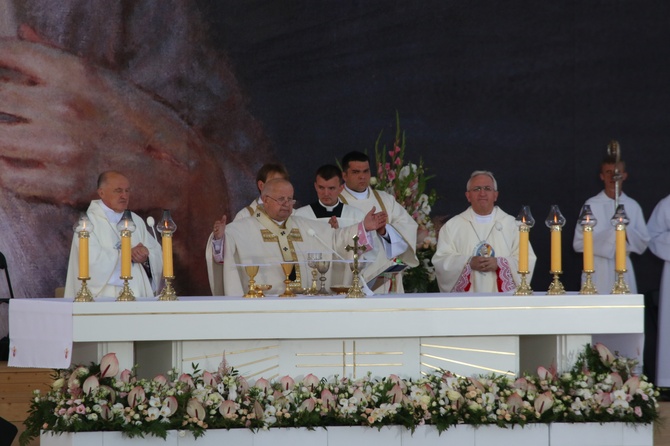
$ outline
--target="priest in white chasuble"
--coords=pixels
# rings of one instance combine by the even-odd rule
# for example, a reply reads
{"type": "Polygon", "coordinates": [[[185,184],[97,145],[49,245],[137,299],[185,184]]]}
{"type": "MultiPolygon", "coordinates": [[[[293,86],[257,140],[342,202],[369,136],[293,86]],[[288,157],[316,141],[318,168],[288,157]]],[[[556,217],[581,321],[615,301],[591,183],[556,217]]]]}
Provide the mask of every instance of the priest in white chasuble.
{"type": "MultiPolygon", "coordinates": [[[[89,272],[90,278],[87,285],[93,297],[118,297],[123,287],[121,276],[121,238],[117,226],[129,204],[131,190],[129,180],[119,172],[108,171],[101,174],[98,179],[98,193],[100,200],[92,200],[86,214],[93,225],[89,240],[89,272]]],[[[162,278],[162,252],[160,244],[148,231],[143,219],[131,212],[136,228],[131,234],[131,277],[128,284],[135,297],[150,297],[155,295],[156,284],[162,278]]],[[[75,233],[72,243],[68,267],[64,297],[75,297],[81,286],[78,276],[79,270],[79,238],[75,233]]]]}
{"type": "MultiPolygon", "coordinates": [[[[497,183],[492,173],[487,171],[474,171],[467,183],[465,195],[471,206],[464,212],[450,219],[440,230],[435,254],[432,259],[439,287],[441,292],[469,292],[492,293],[514,291],[518,285],[520,278],[518,274],[519,231],[514,218],[495,205],[498,195],[497,183]]],[[[533,248],[529,246],[529,280],[532,275],[536,259],[533,248]]]]}
{"type": "Polygon", "coordinates": [[[374,251],[364,254],[365,259],[372,261],[365,266],[361,274],[367,283],[375,282],[376,286],[371,291],[379,293],[387,293],[391,292],[402,293],[403,289],[401,274],[383,274],[391,267],[395,266],[399,261],[410,267],[418,266],[419,262],[415,253],[418,225],[401,204],[396,201],[394,197],[387,193],[370,188],[371,175],[369,158],[365,153],[353,151],[345,155],[342,159],[343,178],[345,182],[344,189],[340,195],[340,200],[344,203],[357,208],[366,213],[373,209],[377,210],[386,217],[385,224],[378,229],[374,251]]]}
{"type": "Polygon", "coordinates": [[[273,286],[271,294],[284,292],[286,275],[281,267],[282,263],[293,263],[294,267],[289,276],[292,287],[305,289],[311,285],[311,276],[306,256],[310,252],[336,252],[344,257],[347,252],[347,246],[353,245],[353,237],[358,235],[360,244],[371,249],[371,231],[375,231],[383,221],[383,215],[368,213],[361,223],[333,230],[328,224],[292,215],[294,203],[293,187],[289,181],[282,179],[273,179],[266,183],[262,192],[263,205],[259,206],[254,215],[225,225],[225,221],[215,222],[215,227],[207,248],[207,259],[211,266],[212,276],[210,281],[214,295],[241,296],[248,291],[249,278],[243,265],[261,265],[255,279],[255,283],[273,286]]]}
{"type": "MultiPolygon", "coordinates": [[[[342,172],[339,166],[327,164],[318,168],[315,177],[314,185],[318,200],[300,208],[295,211],[295,215],[327,223],[334,229],[361,223],[364,219],[365,213],[359,209],[341,202],[339,196],[344,187],[342,172]]],[[[331,280],[334,285],[351,286],[353,281],[353,275],[349,264],[342,261],[335,261],[331,268],[331,280]]],[[[353,260],[353,251],[350,251],[344,259],[353,260]]]]}

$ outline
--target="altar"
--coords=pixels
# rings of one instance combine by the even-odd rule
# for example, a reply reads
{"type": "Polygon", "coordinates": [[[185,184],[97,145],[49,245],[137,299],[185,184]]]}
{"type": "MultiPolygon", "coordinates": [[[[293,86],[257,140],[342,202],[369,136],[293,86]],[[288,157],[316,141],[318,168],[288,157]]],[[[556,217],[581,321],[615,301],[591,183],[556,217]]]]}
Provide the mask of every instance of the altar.
{"type": "Polygon", "coordinates": [[[555,296],[538,295],[432,294],[382,295],[350,300],[342,296],[300,296],[296,298],[180,297],[178,301],[160,301],[142,297],[130,303],[104,299],[88,303],[75,303],[70,299],[13,299],[10,306],[10,366],[64,368],[70,364],[97,361],[108,352],[115,352],[123,369],[138,365],[138,376],[150,377],[174,368],[179,372],[191,372],[194,363],[202,370],[215,370],[225,354],[226,360],[248,379],[307,375],[360,377],[368,373],[377,376],[397,375],[415,377],[443,368],[462,375],[497,373],[514,375],[556,363],[560,371],[569,368],[593,334],[618,333],[643,333],[643,295],[581,295],[574,293],[555,296]]]}

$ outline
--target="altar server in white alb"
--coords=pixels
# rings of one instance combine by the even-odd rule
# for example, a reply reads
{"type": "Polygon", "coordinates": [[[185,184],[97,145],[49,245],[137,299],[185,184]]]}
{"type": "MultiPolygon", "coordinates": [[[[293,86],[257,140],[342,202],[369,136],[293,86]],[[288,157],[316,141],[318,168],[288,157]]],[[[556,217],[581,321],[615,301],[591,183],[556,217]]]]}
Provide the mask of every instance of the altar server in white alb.
{"type": "MultiPolygon", "coordinates": [[[[97,192],[100,199],[92,200],[86,213],[93,226],[89,241],[89,270],[91,279],[86,283],[94,297],[118,297],[123,287],[123,281],[120,277],[121,273],[121,239],[117,226],[129,204],[131,190],[129,180],[118,171],[108,171],[99,175],[97,192]]],[[[145,222],[136,213],[131,213],[136,229],[131,235],[132,259],[130,287],[135,297],[149,297],[155,294],[152,279],[158,281],[162,275],[162,252],[160,244],[148,231],[145,222]]],[[[78,261],[79,241],[78,235],[74,234],[68,267],[64,297],[75,297],[81,285],[78,279],[79,265],[78,261]]]]}
{"type": "Polygon", "coordinates": [[[650,237],[649,248],[654,254],[665,262],[660,286],[658,326],[656,366],[656,379],[655,384],[660,387],[670,388],[670,195],[659,202],[652,213],[647,225],[650,237]]]}
{"type": "MultiPolygon", "coordinates": [[[[490,171],[479,170],[472,173],[467,183],[465,195],[471,206],[463,212],[447,221],[440,230],[435,254],[432,259],[439,287],[441,292],[471,292],[488,293],[507,292],[515,290],[519,283],[518,268],[519,246],[519,231],[514,217],[504,212],[495,204],[499,194],[496,180],[490,171]]],[[[532,277],[536,259],[533,249],[529,245],[529,274],[527,281],[532,277]]]]}
{"type": "MultiPolygon", "coordinates": [[[[338,166],[328,164],[317,168],[314,185],[318,199],[314,202],[296,210],[294,215],[306,218],[326,222],[334,229],[360,223],[365,217],[365,213],[359,209],[341,202],[339,196],[344,187],[342,172],[338,166]]],[[[352,282],[353,276],[349,265],[342,261],[335,261],[331,269],[332,284],[350,286],[352,282]]],[[[352,250],[344,259],[350,259],[354,256],[352,250]]],[[[343,260],[338,259],[336,255],[334,260],[343,260]]]]}
{"type": "Polygon", "coordinates": [[[366,259],[373,260],[362,269],[361,275],[367,283],[374,283],[372,291],[377,293],[404,292],[401,274],[383,274],[391,267],[395,267],[399,262],[413,268],[419,264],[416,254],[416,245],[418,225],[401,204],[397,202],[393,196],[383,191],[370,188],[371,173],[369,158],[365,153],[353,151],[347,154],[342,159],[342,168],[345,184],[344,189],[339,197],[342,202],[367,213],[373,208],[379,211],[386,217],[386,222],[377,231],[375,249],[371,252],[365,254],[366,259]]]}
{"type": "MultiPolygon", "coordinates": [[[[642,254],[648,247],[650,237],[642,210],[638,203],[623,192],[623,183],[628,177],[625,163],[621,160],[617,165],[614,157],[606,156],[601,163],[600,177],[604,184],[604,189],[597,195],[584,202],[590,206],[597,223],[593,230],[594,273],[592,275],[592,280],[599,294],[610,294],[616,279],[615,266],[615,228],[610,221],[616,211],[615,198],[617,188],[615,174],[618,173],[619,180],[619,204],[623,205],[629,221],[626,230],[626,271],[624,279],[631,293],[638,293],[633,266],[628,253],[642,254]]],[[[624,356],[638,361],[638,371],[641,372],[643,360],[644,334],[600,334],[592,336],[592,342],[605,344],[611,351],[615,351],[624,356]]],[[[583,232],[577,223],[573,243],[574,251],[583,252],[583,232]]]]}
{"type": "Polygon", "coordinates": [[[262,193],[263,204],[259,206],[253,216],[235,221],[227,225],[221,221],[215,222],[211,242],[207,248],[207,261],[214,264],[211,269],[214,273],[210,280],[213,294],[223,294],[229,296],[241,296],[247,291],[249,279],[243,265],[261,265],[255,280],[258,284],[272,285],[272,293],[283,293],[285,286],[284,281],[286,277],[281,267],[282,263],[295,263],[289,277],[293,289],[306,288],[311,285],[307,258],[308,252],[334,251],[345,257],[354,236],[358,235],[362,246],[370,247],[372,234],[384,221],[384,215],[370,211],[361,223],[334,230],[326,223],[292,215],[294,203],[294,188],[288,180],[274,179],[265,183],[262,193]]]}
{"type": "MultiPolygon", "coordinates": [[[[600,179],[604,182],[604,189],[597,195],[588,199],[585,203],[590,206],[597,223],[593,230],[594,272],[591,277],[599,294],[607,294],[611,292],[616,279],[615,266],[615,228],[610,221],[616,211],[615,200],[616,183],[615,178],[615,159],[607,155],[601,163],[600,179]]],[[[641,207],[637,202],[623,192],[623,183],[628,177],[625,162],[619,161],[618,167],[619,183],[619,204],[623,205],[630,223],[626,226],[626,271],[624,278],[632,293],[637,293],[637,286],[633,266],[628,254],[632,252],[640,255],[647,249],[650,238],[641,207]]],[[[573,247],[576,252],[583,252],[583,232],[577,222],[573,243],[573,247]]]]}

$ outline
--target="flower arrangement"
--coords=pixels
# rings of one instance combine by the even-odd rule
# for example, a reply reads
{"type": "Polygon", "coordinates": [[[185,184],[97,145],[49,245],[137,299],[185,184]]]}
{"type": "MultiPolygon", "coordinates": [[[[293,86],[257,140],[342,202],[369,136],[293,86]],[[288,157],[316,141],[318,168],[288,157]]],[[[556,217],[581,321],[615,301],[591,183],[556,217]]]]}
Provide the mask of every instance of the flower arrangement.
{"type": "Polygon", "coordinates": [[[418,224],[418,228],[416,252],[419,262],[419,266],[407,270],[403,275],[403,285],[406,292],[439,292],[431,260],[436,248],[437,238],[436,229],[430,215],[433,206],[437,199],[437,194],[434,189],[427,191],[427,181],[432,177],[425,174],[426,170],[421,159],[418,164],[405,162],[406,139],[405,132],[401,130],[398,112],[396,114],[396,130],[392,148],[387,150],[386,144],[380,149],[381,131],[375,143],[375,155],[377,170],[377,177],[371,178],[371,185],[392,195],[406,210],[418,224]]]}
{"type": "Polygon", "coordinates": [[[356,380],[336,377],[325,379],[310,374],[299,379],[286,376],[272,382],[262,378],[251,384],[223,360],[216,372],[200,371],[195,364],[192,373],[178,376],[173,372],[150,379],[137,379],[129,369],[120,373],[115,353],[107,354],[99,363],[57,371],[51,391],[43,395],[35,391],[20,443],[26,445],[43,430],[56,432],[121,431],[129,437],[153,436],[166,438],[168,430],[190,431],[196,439],[209,429],[295,427],[311,428],[341,425],[379,427],[387,425],[401,425],[413,431],[417,425],[432,424],[441,432],[457,424],[492,424],[504,427],[517,424],[559,422],[607,422],[650,423],[658,420],[657,389],[643,377],[631,374],[631,361],[611,354],[604,345],[586,346],[572,371],[558,375],[556,371],[540,367],[537,375],[514,378],[504,375],[465,377],[443,371],[415,380],[391,376],[379,379],[368,376],[356,380]]]}

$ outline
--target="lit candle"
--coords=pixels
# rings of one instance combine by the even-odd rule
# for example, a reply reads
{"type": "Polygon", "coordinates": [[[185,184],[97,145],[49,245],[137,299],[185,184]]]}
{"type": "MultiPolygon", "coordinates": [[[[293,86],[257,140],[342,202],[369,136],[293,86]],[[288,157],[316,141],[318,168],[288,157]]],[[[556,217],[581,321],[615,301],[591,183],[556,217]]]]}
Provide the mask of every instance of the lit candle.
{"type": "Polygon", "coordinates": [[[121,277],[131,277],[131,237],[130,232],[124,230],[121,235],[121,277]]]}
{"type": "Polygon", "coordinates": [[[615,250],[615,271],[624,271],[626,268],[626,230],[624,225],[618,225],[616,229],[615,250]]]}
{"type": "Polygon", "coordinates": [[[593,240],[593,231],[592,227],[585,226],[583,230],[583,267],[584,271],[594,271],[594,263],[593,240]]]}
{"type": "Polygon", "coordinates": [[[87,231],[83,231],[79,233],[79,278],[85,278],[89,277],[89,237],[87,231]]]}
{"type": "Polygon", "coordinates": [[[132,252],[131,243],[131,234],[135,231],[136,226],[132,218],[132,213],[128,210],[123,212],[123,216],[117,225],[117,230],[119,231],[121,238],[121,278],[131,278],[131,256],[132,252]]]}
{"type": "Polygon", "coordinates": [[[619,204],[614,215],[610,221],[615,228],[615,270],[621,272],[626,270],[626,227],[629,223],[629,220],[626,214],[623,204],[619,204]]]}
{"type": "Polygon", "coordinates": [[[173,269],[173,261],[172,238],[172,233],[167,231],[163,232],[162,237],[163,273],[164,277],[173,277],[174,274],[173,269]]]}
{"type": "Polygon", "coordinates": [[[173,252],[172,237],[177,228],[177,226],[171,217],[170,210],[163,210],[163,216],[157,227],[158,232],[162,233],[162,244],[163,266],[163,277],[174,277],[173,260],[173,252]]]}
{"type": "Polygon", "coordinates": [[[551,260],[550,264],[551,272],[557,272],[562,271],[561,241],[561,227],[557,225],[552,225],[551,232],[551,260]]]}
{"type": "Polygon", "coordinates": [[[529,228],[523,224],[520,228],[519,238],[520,236],[519,245],[519,272],[528,272],[528,264],[529,256],[528,252],[529,238],[529,228]]]}

